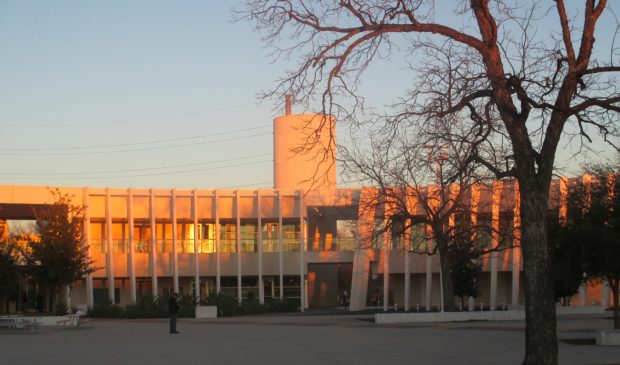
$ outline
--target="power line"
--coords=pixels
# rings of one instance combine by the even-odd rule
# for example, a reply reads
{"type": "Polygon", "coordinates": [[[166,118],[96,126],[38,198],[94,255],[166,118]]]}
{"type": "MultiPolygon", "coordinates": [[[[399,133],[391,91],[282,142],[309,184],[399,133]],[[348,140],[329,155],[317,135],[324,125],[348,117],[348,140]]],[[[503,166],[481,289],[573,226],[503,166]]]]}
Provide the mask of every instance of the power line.
{"type": "Polygon", "coordinates": [[[182,148],[210,143],[218,143],[251,138],[261,136],[272,135],[272,132],[262,133],[243,136],[230,138],[214,140],[208,140],[197,142],[180,144],[165,146],[158,146],[139,148],[131,148],[114,150],[100,151],[72,152],[66,152],[26,153],[4,152],[0,152],[0,155],[7,156],[39,156],[62,155],[84,155],[107,154],[113,153],[134,152],[171,149],[178,148],[182,148]]]}
{"type": "Polygon", "coordinates": [[[263,157],[272,155],[272,153],[265,153],[261,154],[250,155],[226,159],[184,164],[173,165],[143,168],[124,169],[116,170],[88,171],[84,171],[80,172],[76,171],[68,172],[53,172],[49,173],[35,172],[0,172],[0,176],[22,175],[25,176],[44,176],[48,177],[52,176],[73,175],[88,175],[111,174],[142,171],[149,171],[170,169],[187,167],[200,166],[215,164],[226,162],[236,161],[259,157],[263,157]]]}
{"type": "Polygon", "coordinates": [[[200,114],[217,111],[228,110],[252,105],[256,106],[258,103],[247,103],[243,104],[233,105],[186,112],[169,113],[146,117],[119,119],[107,120],[92,122],[77,122],[55,123],[22,124],[0,124],[0,128],[37,128],[60,127],[65,127],[88,126],[108,124],[117,124],[130,122],[169,118],[183,116],[200,114]]]}
{"type": "Polygon", "coordinates": [[[231,186],[215,188],[218,189],[233,189],[237,188],[248,187],[264,185],[272,185],[273,187],[273,181],[265,181],[267,182],[262,182],[250,184],[237,185],[231,186]]]}
{"type": "Polygon", "coordinates": [[[97,145],[80,146],[68,147],[0,147],[0,151],[44,151],[67,150],[73,150],[92,149],[116,147],[132,146],[163,143],[167,143],[200,139],[216,136],[266,128],[272,126],[270,124],[260,126],[213,133],[194,136],[191,136],[154,140],[147,141],[128,143],[97,145]]]}
{"type": "MultiPolygon", "coordinates": [[[[273,162],[272,158],[267,160],[262,160],[243,163],[198,169],[161,172],[157,173],[135,174],[111,176],[83,177],[78,177],[60,178],[63,180],[78,180],[101,179],[133,178],[134,177],[159,176],[175,174],[180,174],[200,172],[217,170],[245,166],[258,164],[260,163],[273,162]]],[[[51,180],[47,177],[10,176],[6,177],[2,179],[25,180],[51,180]]]]}

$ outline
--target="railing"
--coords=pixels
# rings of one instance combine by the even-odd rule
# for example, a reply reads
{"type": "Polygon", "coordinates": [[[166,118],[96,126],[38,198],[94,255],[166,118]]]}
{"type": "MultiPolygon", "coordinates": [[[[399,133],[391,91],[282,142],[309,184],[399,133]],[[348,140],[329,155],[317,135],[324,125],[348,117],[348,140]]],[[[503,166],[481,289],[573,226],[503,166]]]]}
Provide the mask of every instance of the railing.
{"type": "Polygon", "coordinates": [[[90,248],[93,252],[98,253],[104,253],[104,254],[108,252],[107,247],[107,241],[104,239],[100,239],[96,240],[91,240],[90,243],[90,248]]]}
{"type": "Polygon", "coordinates": [[[283,239],[283,243],[282,250],[285,252],[292,252],[299,251],[300,244],[299,242],[299,238],[285,238],[283,239]]]}
{"type": "Polygon", "coordinates": [[[279,240],[277,239],[263,239],[263,252],[278,252],[279,248],[278,244],[279,240]]]}
{"type": "Polygon", "coordinates": [[[221,239],[220,242],[220,252],[227,253],[235,253],[236,251],[236,239],[221,239]]]}
{"type": "Polygon", "coordinates": [[[356,238],[322,238],[319,240],[313,240],[308,243],[307,247],[308,251],[316,252],[325,251],[353,251],[356,246],[356,238]]]}
{"type": "Polygon", "coordinates": [[[159,253],[172,253],[173,251],[173,240],[171,239],[157,239],[156,242],[156,252],[159,253]]]}
{"type": "Polygon", "coordinates": [[[127,253],[128,251],[128,241],[123,239],[119,240],[112,240],[113,250],[114,253],[127,253]]]}
{"type": "Polygon", "coordinates": [[[178,239],[176,242],[177,249],[177,253],[194,253],[194,240],[192,239],[187,239],[181,240],[183,239],[178,239]]]}
{"type": "Polygon", "coordinates": [[[252,239],[241,239],[240,244],[240,248],[241,252],[257,252],[257,243],[255,239],[251,238],[252,239]]]}
{"type": "MultiPolygon", "coordinates": [[[[299,238],[283,238],[282,243],[282,251],[286,252],[290,252],[299,251],[299,238]]],[[[279,239],[275,238],[276,239],[263,239],[263,252],[279,252],[279,239]]]]}
{"type": "Polygon", "coordinates": [[[199,240],[198,247],[198,252],[201,253],[215,253],[216,251],[216,241],[213,239],[205,239],[203,240],[199,240]]]}
{"type": "MultiPolygon", "coordinates": [[[[319,240],[312,240],[307,243],[307,252],[334,251],[353,251],[356,246],[356,238],[335,238],[327,239],[323,238],[319,240]]],[[[296,234],[292,237],[286,237],[282,239],[282,252],[298,252],[300,245],[298,235],[296,234]]],[[[216,239],[205,239],[198,241],[198,253],[216,253],[216,239]]],[[[173,253],[173,239],[158,239],[155,243],[156,253],[173,253]]],[[[194,253],[194,239],[180,239],[176,241],[178,253],[194,253]]],[[[252,238],[240,240],[240,252],[258,252],[258,241],[252,238]]],[[[279,252],[279,238],[262,239],[263,252],[268,253],[279,252]]],[[[220,252],[229,253],[237,253],[237,244],[236,239],[220,239],[220,252]]],[[[152,248],[150,240],[136,240],[134,243],[134,252],[141,253],[150,253],[152,248]]],[[[107,240],[91,240],[90,245],[92,251],[96,253],[102,253],[104,254],[108,252],[107,240]]],[[[113,253],[128,253],[129,245],[129,240],[113,240],[113,253]]],[[[393,242],[393,250],[401,246],[393,242]]]]}

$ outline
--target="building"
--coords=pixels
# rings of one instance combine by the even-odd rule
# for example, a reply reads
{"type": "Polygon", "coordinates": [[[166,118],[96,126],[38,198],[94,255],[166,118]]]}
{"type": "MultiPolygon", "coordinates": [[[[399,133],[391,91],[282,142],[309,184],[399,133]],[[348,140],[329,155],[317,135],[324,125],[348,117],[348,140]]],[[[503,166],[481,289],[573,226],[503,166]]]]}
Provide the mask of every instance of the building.
{"type": "MultiPolygon", "coordinates": [[[[70,297],[72,305],[111,301],[122,304],[132,303],[141,295],[160,295],[172,292],[191,293],[203,299],[211,290],[235,295],[239,301],[250,296],[263,301],[267,298],[290,298],[304,304],[301,308],[337,306],[344,296],[350,301],[350,309],[358,310],[375,305],[386,309],[396,306],[407,310],[436,309],[440,302],[440,277],[437,257],[412,254],[403,243],[387,238],[384,242],[371,242],[361,234],[361,220],[385,219],[383,212],[374,217],[365,217],[360,205],[369,189],[337,189],[333,154],[319,164],[312,157],[312,149],[306,154],[292,154],[291,150],[310,137],[302,126],[333,125],[334,120],[311,115],[294,115],[289,113],[274,120],[274,189],[244,190],[188,190],[85,188],[58,188],[74,197],[74,202],[86,207],[84,240],[98,271],[71,286],[70,297]]],[[[518,247],[484,256],[481,280],[482,295],[468,305],[495,308],[523,304],[521,251],[518,247]]],[[[477,209],[474,213],[476,223],[492,225],[498,231],[506,227],[519,229],[515,213],[515,185],[511,182],[496,182],[490,185],[476,187],[469,198],[477,209]]],[[[53,202],[49,188],[42,186],[6,186],[0,186],[0,218],[6,222],[34,219],[32,207],[53,202]]],[[[609,303],[609,294],[599,286],[584,287],[572,302],[579,305],[609,303]]],[[[553,181],[550,208],[562,216],[567,192],[564,180],[553,181]]],[[[311,148],[334,152],[334,139],[322,133],[312,144],[311,148]]],[[[499,240],[499,235],[491,235],[490,240],[499,240]]]]}

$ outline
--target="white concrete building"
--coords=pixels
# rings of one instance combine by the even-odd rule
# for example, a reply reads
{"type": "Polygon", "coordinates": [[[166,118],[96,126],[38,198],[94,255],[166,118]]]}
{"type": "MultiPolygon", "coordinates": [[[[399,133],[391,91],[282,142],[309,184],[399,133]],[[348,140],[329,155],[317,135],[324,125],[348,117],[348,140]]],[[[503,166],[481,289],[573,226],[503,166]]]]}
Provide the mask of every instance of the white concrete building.
{"type": "MultiPolygon", "coordinates": [[[[364,200],[367,189],[337,189],[334,155],[319,164],[307,155],[294,154],[290,151],[309,137],[301,126],[334,125],[334,120],[311,115],[287,115],[274,120],[274,189],[245,190],[173,189],[59,188],[74,196],[74,202],[86,207],[84,240],[98,271],[71,286],[71,303],[92,305],[99,302],[132,303],[141,295],[160,295],[171,292],[191,293],[203,299],[209,291],[219,291],[233,295],[239,300],[253,296],[262,302],[267,298],[290,298],[304,304],[300,308],[337,306],[340,297],[346,293],[353,311],[376,305],[387,309],[396,306],[409,310],[433,309],[441,303],[438,258],[412,254],[405,245],[393,240],[375,243],[360,235],[358,221],[365,219],[384,219],[383,215],[364,217],[359,202],[364,200]]],[[[485,256],[480,281],[483,294],[471,304],[494,308],[523,304],[521,251],[518,247],[485,256]]],[[[511,181],[476,187],[470,197],[480,208],[474,213],[477,224],[489,224],[499,231],[508,227],[518,232],[518,220],[515,215],[515,186],[511,181]]],[[[0,218],[6,222],[33,219],[32,207],[53,201],[47,186],[0,186],[0,218]]],[[[582,288],[582,292],[574,300],[575,304],[608,304],[609,296],[599,287],[582,288]]],[[[552,187],[551,207],[561,214],[566,188],[556,180],[552,187]]],[[[324,133],[313,144],[314,148],[335,151],[333,139],[324,133]]],[[[499,235],[492,235],[491,240],[500,240],[499,235]]]]}

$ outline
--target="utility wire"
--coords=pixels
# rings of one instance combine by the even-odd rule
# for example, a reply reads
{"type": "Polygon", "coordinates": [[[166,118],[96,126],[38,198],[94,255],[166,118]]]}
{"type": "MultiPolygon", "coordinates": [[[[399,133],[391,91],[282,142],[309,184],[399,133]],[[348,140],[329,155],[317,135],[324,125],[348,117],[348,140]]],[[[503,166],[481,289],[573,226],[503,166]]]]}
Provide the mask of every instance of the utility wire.
{"type": "Polygon", "coordinates": [[[216,136],[236,133],[265,128],[271,126],[271,124],[267,124],[256,127],[233,130],[207,134],[202,135],[173,138],[128,143],[112,144],[65,147],[0,147],[0,151],[43,151],[66,150],[73,150],[92,149],[116,147],[120,147],[142,145],[163,143],[167,143],[199,139],[216,136]]]}
{"type": "Polygon", "coordinates": [[[39,156],[62,155],[84,155],[107,154],[112,153],[133,152],[146,151],[182,148],[210,143],[218,143],[251,138],[261,136],[272,135],[272,131],[267,133],[262,133],[230,138],[213,140],[207,140],[198,142],[179,144],[164,146],[158,146],[138,148],[132,148],[113,150],[92,151],[78,152],[44,152],[32,153],[6,152],[0,152],[0,155],[5,156],[39,156]]]}
{"type": "Polygon", "coordinates": [[[215,188],[218,189],[232,189],[246,187],[250,187],[263,185],[269,185],[273,186],[273,181],[265,181],[267,182],[262,182],[250,184],[237,185],[231,186],[215,188]]]}
{"type": "Polygon", "coordinates": [[[85,171],[79,172],[75,171],[71,172],[48,172],[50,173],[42,172],[0,172],[0,176],[13,176],[17,175],[30,176],[44,176],[48,177],[52,176],[73,175],[87,175],[110,174],[144,171],[162,170],[187,167],[200,166],[215,164],[226,162],[236,161],[259,157],[263,157],[272,155],[272,153],[265,153],[261,154],[258,154],[226,159],[184,164],[163,166],[144,168],[139,168],[115,170],[91,171],[85,171]]]}
{"type": "MultiPolygon", "coordinates": [[[[252,165],[269,162],[273,162],[272,158],[267,160],[262,160],[236,164],[205,168],[175,171],[159,172],[140,174],[135,174],[111,176],[82,177],[60,178],[63,180],[78,180],[101,179],[133,178],[134,177],[159,176],[165,175],[180,174],[210,171],[252,165]]],[[[46,177],[12,176],[7,177],[2,177],[4,179],[42,180],[51,180],[46,177]]]]}
{"type": "Polygon", "coordinates": [[[144,117],[121,119],[106,120],[93,122],[76,122],[54,123],[23,124],[0,124],[0,128],[31,128],[64,127],[89,126],[108,124],[117,124],[130,122],[169,118],[183,116],[200,114],[204,113],[234,109],[254,105],[255,107],[258,103],[247,103],[221,107],[216,107],[207,109],[185,112],[170,113],[144,117]]]}

